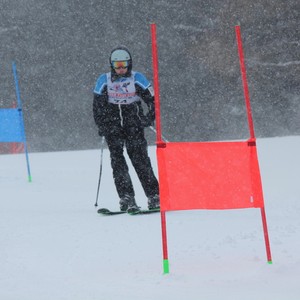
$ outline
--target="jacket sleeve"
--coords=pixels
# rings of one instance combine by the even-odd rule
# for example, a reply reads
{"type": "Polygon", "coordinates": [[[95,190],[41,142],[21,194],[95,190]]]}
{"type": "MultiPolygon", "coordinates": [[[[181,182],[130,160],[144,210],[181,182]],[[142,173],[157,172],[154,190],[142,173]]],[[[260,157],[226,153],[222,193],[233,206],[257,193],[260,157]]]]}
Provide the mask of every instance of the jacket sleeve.
{"type": "Polygon", "coordinates": [[[155,118],[155,103],[151,85],[148,88],[144,90],[140,87],[137,87],[137,90],[140,96],[147,106],[148,108],[148,112],[146,115],[146,117],[151,124],[154,122],[155,118]]]}
{"type": "Polygon", "coordinates": [[[136,72],[135,73],[135,84],[137,93],[142,99],[144,101],[148,108],[148,112],[145,117],[147,126],[148,126],[152,125],[155,119],[155,111],[154,92],[150,82],[148,80],[142,73],[136,72]]]}
{"type": "Polygon", "coordinates": [[[108,102],[107,101],[107,97],[106,93],[101,94],[101,95],[94,93],[93,106],[93,114],[94,120],[99,129],[99,133],[105,131],[106,123],[106,115],[108,102]]]}

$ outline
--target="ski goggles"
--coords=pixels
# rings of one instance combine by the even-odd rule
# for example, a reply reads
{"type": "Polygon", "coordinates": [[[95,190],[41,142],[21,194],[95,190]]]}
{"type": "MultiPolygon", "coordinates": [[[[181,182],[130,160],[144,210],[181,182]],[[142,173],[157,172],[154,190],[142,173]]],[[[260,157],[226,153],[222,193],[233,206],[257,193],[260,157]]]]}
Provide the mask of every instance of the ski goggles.
{"type": "Polygon", "coordinates": [[[113,61],[112,64],[113,69],[124,69],[128,68],[128,61],[113,61]]]}

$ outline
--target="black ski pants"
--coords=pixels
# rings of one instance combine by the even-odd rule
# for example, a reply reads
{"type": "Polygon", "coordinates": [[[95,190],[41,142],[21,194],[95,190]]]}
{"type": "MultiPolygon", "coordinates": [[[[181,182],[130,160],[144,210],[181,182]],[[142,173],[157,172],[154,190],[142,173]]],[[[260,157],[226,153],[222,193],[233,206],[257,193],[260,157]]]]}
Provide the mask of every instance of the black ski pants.
{"type": "Polygon", "coordinates": [[[125,195],[135,196],[135,194],[128,167],[124,154],[124,146],[126,147],[127,153],[137,174],[147,198],[151,197],[159,193],[159,187],[157,179],[154,174],[149,156],[148,157],[147,142],[144,136],[144,129],[139,127],[131,127],[127,128],[117,127],[110,131],[105,137],[110,152],[111,164],[113,172],[113,176],[118,195],[121,199],[125,195]]]}

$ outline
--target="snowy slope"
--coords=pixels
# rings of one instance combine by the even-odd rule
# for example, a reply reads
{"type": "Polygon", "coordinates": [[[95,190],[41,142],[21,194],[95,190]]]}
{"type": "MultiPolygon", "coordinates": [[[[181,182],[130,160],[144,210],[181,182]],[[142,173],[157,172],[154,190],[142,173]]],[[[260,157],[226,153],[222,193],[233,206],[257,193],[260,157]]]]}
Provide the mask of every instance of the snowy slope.
{"type": "MultiPolygon", "coordinates": [[[[260,213],[258,209],[215,211],[187,211],[167,213],[170,274],[163,276],[160,214],[139,216],[124,215],[108,217],[98,215],[94,206],[99,170],[100,150],[29,154],[33,183],[27,183],[25,155],[0,155],[0,300],[91,300],[95,299],[150,300],[172,299],[239,300],[296,300],[300,299],[300,208],[299,159],[300,136],[280,138],[258,139],[258,148],[273,261],[272,265],[267,264],[260,213]]],[[[104,156],[103,178],[98,205],[118,209],[118,201],[112,179],[108,153],[105,149],[104,156]]],[[[134,173],[132,172],[136,188],[138,205],[146,207],[146,199],[134,173]]],[[[150,146],[149,151],[155,167],[155,148],[150,146]]]]}

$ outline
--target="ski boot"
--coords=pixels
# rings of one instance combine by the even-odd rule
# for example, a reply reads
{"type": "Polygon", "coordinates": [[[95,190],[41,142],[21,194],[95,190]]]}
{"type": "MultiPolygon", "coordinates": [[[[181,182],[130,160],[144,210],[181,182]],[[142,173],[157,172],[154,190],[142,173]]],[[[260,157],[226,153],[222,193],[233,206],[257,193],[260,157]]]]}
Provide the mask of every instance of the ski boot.
{"type": "Polygon", "coordinates": [[[136,213],[140,211],[140,209],[137,205],[135,201],[135,200],[134,196],[126,195],[125,196],[121,198],[119,203],[120,205],[120,210],[122,211],[126,211],[130,214],[132,214],[136,213]]]}
{"type": "Polygon", "coordinates": [[[152,196],[148,198],[148,209],[151,210],[160,210],[160,204],[159,195],[155,194],[157,195],[152,196]]]}

